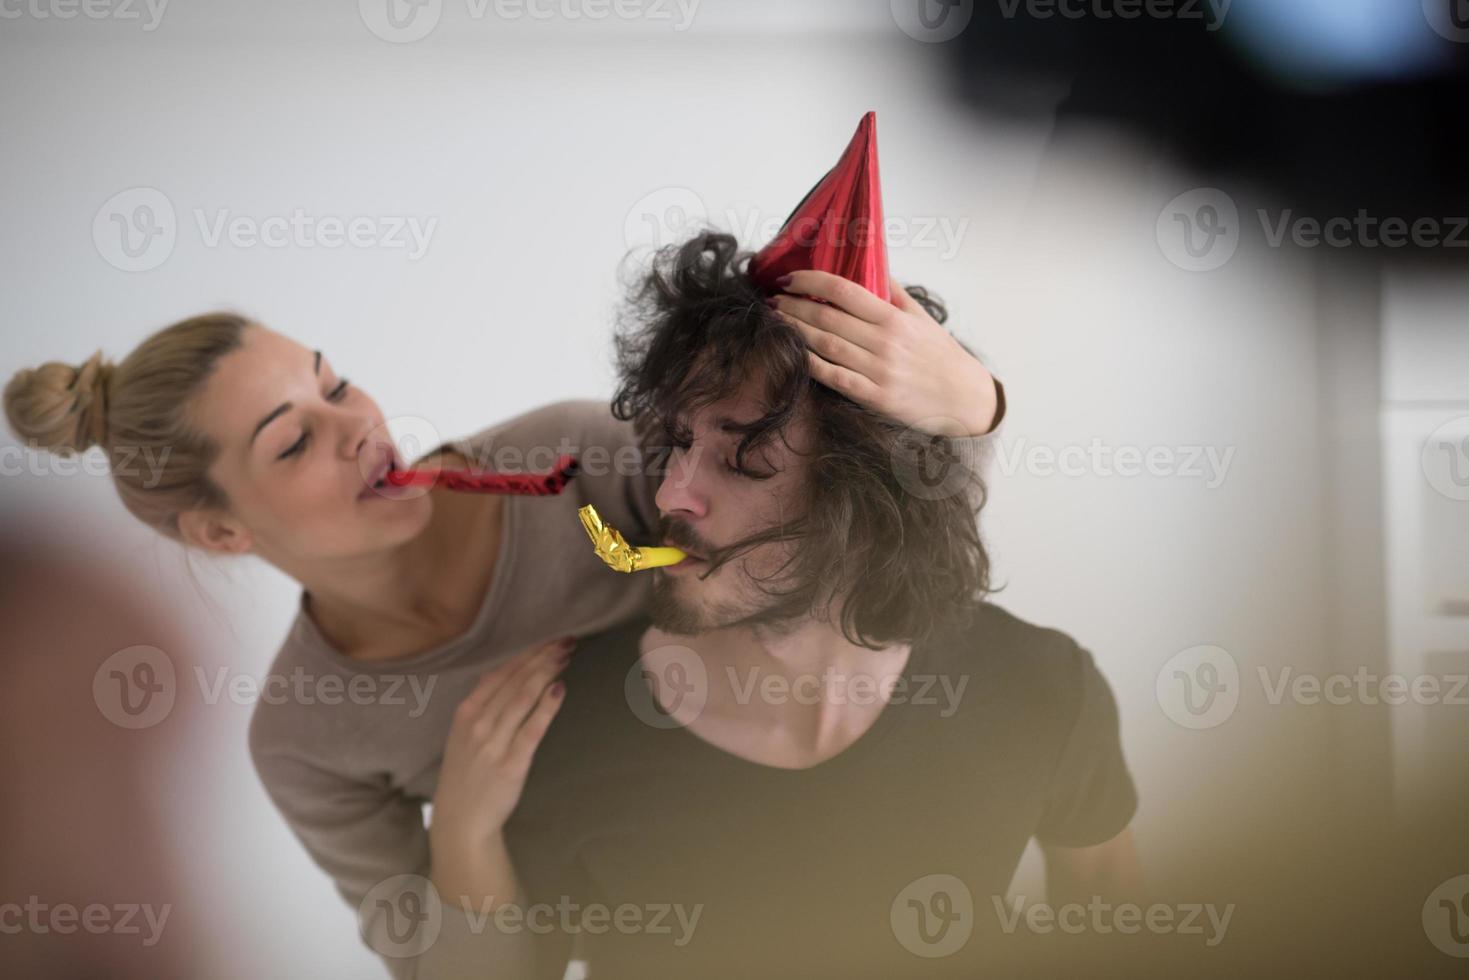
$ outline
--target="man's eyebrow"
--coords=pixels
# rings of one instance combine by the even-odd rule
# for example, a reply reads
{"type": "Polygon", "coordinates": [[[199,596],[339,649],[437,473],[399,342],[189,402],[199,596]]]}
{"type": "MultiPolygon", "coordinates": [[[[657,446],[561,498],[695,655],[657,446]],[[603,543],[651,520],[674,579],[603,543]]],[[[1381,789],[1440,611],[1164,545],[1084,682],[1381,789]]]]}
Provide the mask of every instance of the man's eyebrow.
{"type": "MultiPolygon", "coordinates": [[[[287,402],[280,405],[261,420],[254,429],[250,438],[251,446],[261,430],[278,417],[292,408],[294,403],[287,402]]],[[[314,350],[314,373],[319,375],[322,354],[320,350],[314,350]]]]}

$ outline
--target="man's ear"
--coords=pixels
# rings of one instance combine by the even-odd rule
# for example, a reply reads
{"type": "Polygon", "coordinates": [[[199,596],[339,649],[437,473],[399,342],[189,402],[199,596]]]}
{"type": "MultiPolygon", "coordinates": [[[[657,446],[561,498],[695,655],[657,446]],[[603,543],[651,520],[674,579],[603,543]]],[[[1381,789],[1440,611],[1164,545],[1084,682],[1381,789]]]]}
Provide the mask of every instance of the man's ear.
{"type": "Polygon", "coordinates": [[[197,509],[181,512],[178,519],[180,534],[184,542],[205,551],[226,554],[243,554],[253,550],[253,537],[238,521],[216,510],[197,509]]]}

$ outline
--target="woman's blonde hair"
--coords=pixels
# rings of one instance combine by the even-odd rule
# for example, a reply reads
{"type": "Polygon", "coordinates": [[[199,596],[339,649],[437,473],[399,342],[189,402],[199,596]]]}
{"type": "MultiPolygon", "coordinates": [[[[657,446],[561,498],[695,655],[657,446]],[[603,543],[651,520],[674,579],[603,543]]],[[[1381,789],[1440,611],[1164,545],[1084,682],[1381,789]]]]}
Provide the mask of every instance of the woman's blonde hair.
{"type": "Polygon", "coordinates": [[[226,507],[227,499],[207,474],[218,447],[192,424],[186,411],[221,356],[242,346],[245,329],[255,322],[233,312],[215,312],[182,320],[149,336],[117,365],[104,359],[100,350],[78,366],[53,361],[17,372],[4,389],[5,414],[14,433],[31,446],[69,457],[100,445],[107,454],[113,482],[126,508],[145,524],[176,540],[180,538],[178,518],[185,509],[226,507]]]}

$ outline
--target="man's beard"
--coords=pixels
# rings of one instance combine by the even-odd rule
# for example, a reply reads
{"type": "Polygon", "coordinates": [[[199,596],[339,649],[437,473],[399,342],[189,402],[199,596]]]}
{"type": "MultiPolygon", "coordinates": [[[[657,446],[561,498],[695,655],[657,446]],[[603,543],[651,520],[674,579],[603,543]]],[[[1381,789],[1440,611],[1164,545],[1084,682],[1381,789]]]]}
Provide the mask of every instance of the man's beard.
{"type": "MultiPolygon", "coordinates": [[[[717,630],[741,627],[757,627],[770,632],[786,632],[811,617],[812,601],[810,590],[801,587],[791,591],[789,582],[781,582],[777,593],[770,594],[762,590],[759,583],[749,581],[744,591],[749,599],[741,602],[698,603],[678,596],[678,583],[667,575],[656,574],[648,611],[652,624],[661,631],[675,635],[692,636],[717,630]]],[[[730,573],[744,575],[743,570],[730,565],[730,573]]]]}

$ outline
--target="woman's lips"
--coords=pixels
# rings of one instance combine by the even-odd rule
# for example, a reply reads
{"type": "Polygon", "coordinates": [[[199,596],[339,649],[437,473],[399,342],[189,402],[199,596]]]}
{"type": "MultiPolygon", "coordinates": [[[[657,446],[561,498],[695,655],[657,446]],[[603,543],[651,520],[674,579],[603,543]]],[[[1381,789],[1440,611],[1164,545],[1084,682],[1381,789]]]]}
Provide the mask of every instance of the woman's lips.
{"type": "Polygon", "coordinates": [[[392,499],[402,496],[401,491],[412,488],[401,488],[388,483],[387,476],[399,468],[395,454],[390,453],[385,460],[374,469],[366,486],[359,495],[359,499],[370,499],[375,497],[392,499]]]}

